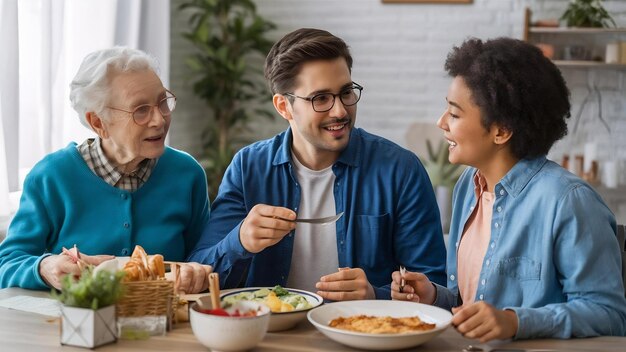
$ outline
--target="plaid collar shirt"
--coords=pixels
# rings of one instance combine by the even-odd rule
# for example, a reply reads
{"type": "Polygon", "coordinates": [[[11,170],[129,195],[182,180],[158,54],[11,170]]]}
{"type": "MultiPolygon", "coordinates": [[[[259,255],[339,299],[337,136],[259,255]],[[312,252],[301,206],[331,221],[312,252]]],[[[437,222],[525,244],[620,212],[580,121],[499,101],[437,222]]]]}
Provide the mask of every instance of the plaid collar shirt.
{"type": "Polygon", "coordinates": [[[108,184],[116,188],[132,192],[140,188],[148,179],[151,174],[158,159],[145,159],[139,164],[137,169],[127,175],[117,170],[107,158],[104,153],[100,142],[100,138],[96,137],[95,139],[87,139],[82,144],[77,147],[82,157],[88,166],[94,173],[108,184]]]}

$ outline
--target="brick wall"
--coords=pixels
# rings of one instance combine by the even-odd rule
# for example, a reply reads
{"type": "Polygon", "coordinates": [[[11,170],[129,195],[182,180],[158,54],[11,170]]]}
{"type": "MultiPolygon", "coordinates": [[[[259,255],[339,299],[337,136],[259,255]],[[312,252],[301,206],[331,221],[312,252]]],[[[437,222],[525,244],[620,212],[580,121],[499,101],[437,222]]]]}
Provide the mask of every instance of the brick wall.
{"type": "MultiPolygon", "coordinates": [[[[354,58],[353,79],[365,87],[359,106],[357,125],[406,146],[406,130],[417,121],[434,124],[446,105],[444,99],[449,81],[443,69],[443,62],[452,45],[459,44],[467,37],[491,38],[501,36],[522,38],[524,10],[527,6],[532,9],[534,18],[556,18],[565,10],[568,0],[475,0],[469,5],[435,4],[384,4],[379,0],[256,0],[259,12],[279,26],[271,35],[277,39],[287,32],[302,27],[323,28],[343,38],[351,48],[354,58]]],[[[572,91],[573,113],[577,112],[587,93],[589,84],[598,86],[601,92],[603,116],[611,128],[610,135],[597,118],[598,98],[591,99],[585,106],[577,133],[567,137],[556,145],[550,157],[559,161],[563,152],[580,147],[590,141],[599,143],[599,159],[626,159],[626,124],[626,70],[562,69],[572,91]]],[[[185,20],[175,9],[180,0],[173,0],[171,82],[180,99],[176,120],[172,125],[171,141],[174,146],[187,150],[195,155],[200,155],[200,126],[205,122],[206,110],[193,96],[185,80],[184,58],[189,52],[189,47],[180,37],[179,33],[185,26],[185,20]]],[[[620,27],[626,27],[626,0],[605,0],[604,4],[620,27]]],[[[264,122],[252,126],[256,130],[255,139],[267,138],[288,125],[278,116],[273,125],[264,122]]],[[[561,38],[550,38],[558,42],[561,38]]]]}

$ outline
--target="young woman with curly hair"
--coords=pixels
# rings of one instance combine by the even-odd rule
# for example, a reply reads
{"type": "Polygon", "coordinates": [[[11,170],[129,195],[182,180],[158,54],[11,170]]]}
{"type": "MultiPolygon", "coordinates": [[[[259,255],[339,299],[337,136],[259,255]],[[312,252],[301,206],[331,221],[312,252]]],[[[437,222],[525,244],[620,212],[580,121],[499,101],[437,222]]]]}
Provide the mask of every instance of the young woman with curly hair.
{"type": "Polygon", "coordinates": [[[450,145],[449,162],[469,165],[455,186],[447,263],[447,287],[432,284],[422,273],[392,273],[392,298],[427,303],[450,309],[454,314],[452,323],[465,337],[479,339],[483,342],[494,339],[551,337],[562,338],[626,334],[626,303],[621,275],[621,263],[614,216],[598,194],[587,183],[545,157],[552,145],[567,133],[566,119],[570,116],[569,92],[558,68],[535,47],[519,40],[499,38],[486,41],[471,38],[451,51],[445,64],[446,70],[453,79],[446,98],[447,108],[437,123],[450,145]],[[407,284],[400,288],[402,278],[407,284]]]}

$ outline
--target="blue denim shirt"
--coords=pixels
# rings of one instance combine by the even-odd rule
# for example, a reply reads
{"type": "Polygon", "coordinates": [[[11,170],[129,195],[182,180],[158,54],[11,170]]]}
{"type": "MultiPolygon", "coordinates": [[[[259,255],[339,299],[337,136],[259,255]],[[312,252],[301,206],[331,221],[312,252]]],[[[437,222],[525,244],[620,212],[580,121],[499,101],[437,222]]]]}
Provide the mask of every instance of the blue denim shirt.
{"type": "MultiPolygon", "coordinates": [[[[349,144],[332,167],[335,176],[334,195],[336,211],[345,213],[336,223],[336,237],[339,267],[362,267],[378,298],[390,298],[391,273],[402,264],[411,270],[425,273],[432,281],[444,284],[445,280],[445,251],[438,209],[432,186],[423,166],[414,154],[381,137],[372,135],[360,129],[354,129],[351,133],[349,144]]],[[[260,203],[290,208],[297,212],[300,201],[300,191],[291,160],[291,130],[289,129],[271,139],[252,144],[237,153],[226,172],[211,210],[209,223],[189,260],[210,264],[220,275],[221,285],[226,288],[240,286],[263,286],[286,285],[289,273],[295,234],[295,230],[278,243],[256,254],[247,252],[240,243],[239,234],[241,223],[253,206],[260,203]]]]}
{"type": "MultiPolygon", "coordinates": [[[[490,242],[483,262],[476,294],[476,301],[484,300],[497,308],[514,310],[518,318],[517,339],[544,337],[563,338],[605,335],[624,335],[626,331],[626,303],[621,275],[621,259],[616,234],[615,218],[597,193],[585,182],[544,157],[519,161],[495,187],[496,199],[493,206],[490,242]]],[[[473,180],[476,169],[468,168],[458,182],[453,195],[453,208],[447,264],[448,268],[447,289],[438,285],[435,305],[446,308],[461,304],[457,282],[457,250],[462,232],[476,203],[473,180]]]]}

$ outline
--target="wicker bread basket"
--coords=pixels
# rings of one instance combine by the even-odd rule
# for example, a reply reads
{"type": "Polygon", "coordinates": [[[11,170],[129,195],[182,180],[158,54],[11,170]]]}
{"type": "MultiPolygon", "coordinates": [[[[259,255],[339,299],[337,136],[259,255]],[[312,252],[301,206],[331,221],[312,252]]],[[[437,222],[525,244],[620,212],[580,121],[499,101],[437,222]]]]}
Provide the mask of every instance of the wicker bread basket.
{"type": "Polygon", "coordinates": [[[158,280],[126,282],[124,284],[126,288],[126,293],[117,304],[117,317],[124,317],[160,316],[164,315],[168,317],[168,321],[172,317],[173,311],[173,306],[175,297],[174,292],[174,282],[163,279],[158,280]]]}

